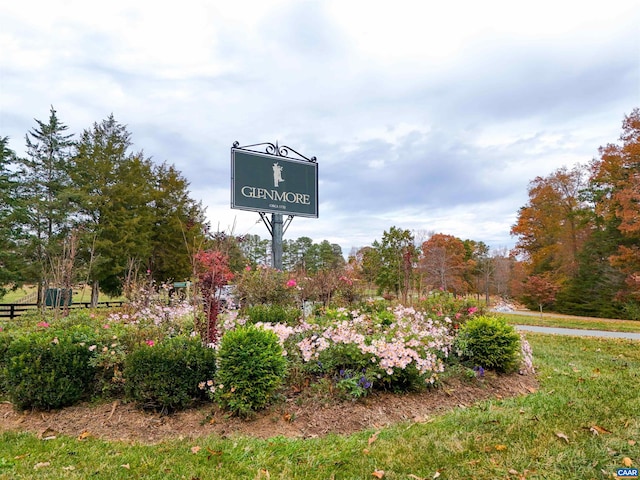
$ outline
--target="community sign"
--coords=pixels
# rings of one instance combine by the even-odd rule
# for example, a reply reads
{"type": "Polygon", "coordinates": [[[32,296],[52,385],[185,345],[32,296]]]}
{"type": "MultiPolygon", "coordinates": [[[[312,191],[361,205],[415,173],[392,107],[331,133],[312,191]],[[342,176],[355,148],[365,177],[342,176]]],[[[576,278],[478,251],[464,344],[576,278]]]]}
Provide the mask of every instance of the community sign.
{"type": "Polygon", "coordinates": [[[240,149],[231,148],[231,208],[262,212],[278,213],[293,216],[318,217],[318,163],[311,161],[298,160],[292,158],[240,149]]]}

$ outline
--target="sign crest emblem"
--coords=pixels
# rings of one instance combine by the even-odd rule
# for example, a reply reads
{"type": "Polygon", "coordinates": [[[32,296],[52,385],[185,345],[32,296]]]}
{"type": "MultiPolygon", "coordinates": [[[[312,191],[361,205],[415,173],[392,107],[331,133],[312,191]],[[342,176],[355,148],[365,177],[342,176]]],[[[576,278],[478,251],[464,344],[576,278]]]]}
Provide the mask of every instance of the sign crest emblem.
{"type": "Polygon", "coordinates": [[[279,182],[284,182],[284,180],[282,176],[282,173],[283,167],[278,164],[278,162],[275,162],[272,167],[273,169],[273,173],[274,187],[279,187],[279,182]]]}

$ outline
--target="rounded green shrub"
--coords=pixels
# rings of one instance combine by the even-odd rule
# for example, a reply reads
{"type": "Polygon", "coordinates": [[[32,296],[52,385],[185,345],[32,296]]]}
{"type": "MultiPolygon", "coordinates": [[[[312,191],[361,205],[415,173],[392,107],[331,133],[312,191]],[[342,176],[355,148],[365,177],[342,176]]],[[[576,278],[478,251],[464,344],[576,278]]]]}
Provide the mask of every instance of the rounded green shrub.
{"type": "Polygon", "coordinates": [[[159,410],[163,412],[170,412],[186,408],[199,398],[203,398],[206,393],[197,386],[202,382],[214,378],[216,370],[216,355],[214,350],[203,345],[198,338],[174,337],[155,345],[149,344],[136,349],[127,356],[124,369],[125,391],[127,399],[135,401],[142,408],[159,410]]]}
{"type": "Polygon", "coordinates": [[[8,350],[9,346],[13,340],[13,336],[0,330],[0,396],[5,394],[7,392],[6,381],[6,354],[8,350]]]}
{"type": "Polygon", "coordinates": [[[471,367],[480,367],[501,372],[508,372],[515,371],[519,364],[520,337],[513,327],[507,324],[505,319],[499,317],[481,316],[469,320],[461,327],[455,343],[456,348],[464,361],[471,367]]]}
{"type": "Polygon", "coordinates": [[[63,335],[52,337],[49,332],[37,332],[14,340],[9,345],[4,356],[5,366],[5,386],[9,398],[16,408],[21,409],[31,408],[45,410],[59,408],[76,403],[91,393],[95,372],[89,363],[92,354],[86,345],[75,342],[71,336],[63,335]]]}
{"type": "Polygon", "coordinates": [[[216,387],[214,395],[220,406],[239,416],[249,416],[254,412],[265,407],[275,394],[281,385],[286,374],[286,360],[282,354],[282,350],[276,334],[250,325],[229,331],[222,337],[218,353],[218,369],[216,379],[216,387]]]}

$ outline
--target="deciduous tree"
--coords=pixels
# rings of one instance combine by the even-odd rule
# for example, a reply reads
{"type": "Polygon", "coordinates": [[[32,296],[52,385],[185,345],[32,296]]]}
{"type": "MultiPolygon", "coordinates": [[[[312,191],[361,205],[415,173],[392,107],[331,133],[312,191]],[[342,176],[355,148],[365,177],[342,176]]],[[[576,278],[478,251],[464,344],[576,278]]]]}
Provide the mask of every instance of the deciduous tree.
{"type": "Polygon", "coordinates": [[[402,299],[406,303],[412,278],[414,262],[417,256],[413,235],[409,230],[403,230],[394,226],[384,233],[381,242],[375,241],[372,246],[377,253],[370,258],[372,267],[375,260],[377,272],[376,283],[379,289],[402,295],[402,299]]]}
{"type": "Polygon", "coordinates": [[[422,245],[422,258],[421,262],[426,273],[427,282],[435,288],[454,293],[466,293],[467,289],[464,279],[464,275],[466,267],[465,256],[465,249],[463,241],[455,236],[437,233],[433,235],[426,241],[422,245]]]}
{"type": "Polygon", "coordinates": [[[530,275],[524,284],[525,293],[524,297],[529,303],[537,306],[542,315],[543,307],[553,304],[560,286],[556,283],[547,275],[530,275]]]}
{"type": "Polygon", "coordinates": [[[526,259],[530,274],[550,273],[561,283],[577,271],[577,254],[587,238],[590,231],[588,220],[589,206],[582,200],[581,191],[586,185],[584,181],[586,171],[584,166],[577,166],[571,170],[563,167],[546,177],[537,177],[529,184],[529,203],[519,210],[516,224],[512,226],[511,235],[518,237],[515,250],[526,259]]]}
{"type": "Polygon", "coordinates": [[[609,259],[613,267],[619,269],[625,276],[625,283],[618,293],[619,298],[640,302],[640,108],[635,108],[632,113],[624,118],[621,139],[622,145],[610,144],[600,149],[600,158],[592,163],[591,189],[596,205],[596,213],[602,224],[610,230],[619,232],[619,244],[609,259]]]}

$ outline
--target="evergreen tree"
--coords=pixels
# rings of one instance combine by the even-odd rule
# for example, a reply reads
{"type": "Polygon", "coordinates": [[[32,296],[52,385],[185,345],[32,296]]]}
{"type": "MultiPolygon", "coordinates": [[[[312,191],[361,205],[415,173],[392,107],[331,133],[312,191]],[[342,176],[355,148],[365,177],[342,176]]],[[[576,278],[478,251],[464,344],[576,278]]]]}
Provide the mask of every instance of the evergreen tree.
{"type": "Polygon", "coordinates": [[[37,126],[26,135],[27,157],[19,159],[20,197],[25,210],[25,215],[21,227],[29,239],[24,246],[24,256],[30,266],[24,271],[25,280],[33,282],[40,287],[51,280],[54,273],[52,269],[56,259],[61,253],[63,241],[70,230],[74,213],[70,211],[67,193],[69,182],[69,160],[74,143],[72,139],[73,135],[64,133],[69,129],[57,117],[55,109],[51,106],[48,124],[36,119],[37,126]]]}
{"type": "Polygon", "coordinates": [[[558,292],[555,301],[554,309],[560,313],[593,317],[622,318],[623,314],[623,305],[616,298],[616,292],[623,286],[625,276],[610,265],[609,258],[616,251],[620,232],[607,228],[603,228],[594,232],[578,255],[579,267],[577,274],[565,284],[564,288],[558,292]]]}
{"type": "Polygon", "coordinates": [[[141,152],[130,154],[129,149],[132,145],[129,132],[110,115],[106,120],[94,124],[92,129],[83,131],[72,162],[73,198],[84,226],[84,232],[82,244],[87,276],[92,285],[92,302],[97,300],[98,288],[109,294],[116,295],[122,293],[123,281],[141,270],[147,270],[152,253],[152,236],[155,217],[152,209],[154,198],[154,182],[151,163],[141,152]]]}
{"type": "Polygon", "coordinates": [[[8,147],[8,137],[0,137],[0,246],[0,299],[4,296],[9,288],[18,286],[21,279],[21,264],[23,257],[18,250],[21,239],[19,224],[22,209],[18,197],[18,184],[15,173],[10,168],[17,163],[15,152],[8,147]]]}
{"type": "Polygon", "coordinates": [[[152,212],[154,217],[152,238],[151,269],[153,277],[160,281],[173,280],[182,281],[191,277],[192,273],[192,258],[198,251],[204,247],[205,239],[204,233],[206,222],[202,206],[190,198],[188,188],[188,181],[172,166],[165,163],[153,169],[154,185],[152,212]]]}
{"type": "Polygon", "coordinates": [[[190,198],[186,179],[173,166],[166,163],[155,165],[141,152],[131,152],[131,133],[111,115],[107,119],[93,125],[92,129],[83,132],[73,158],[72,187],[73,198],[84,226],[82,243],[86,276],[93,286],[92,299],[96,301],[98,289],[114,296],[122,293],[126,283],[142,274],[158,283],[170,280],[183,280],[193,275],[193,255],[217,239],[205,239],[206,222],[202,205],[190,198]]]}
{"type": "Polygon", "coordinates": [[[600,148],[600,158],[592,162],[592,173],[589,192],[594,202],[597,219],[603,227],[617,237],[617,246],[608,259],[611,266],[625,277],[624,283],[620,285],[615,298],[627,302],[629,307],[636,311],[640,311],[640,108],[635,108],[630,115],[624,117],[621,144],[611,144],[600,148]]]}
{"type": "MultiPolygon", "coordinates": [[[[268,239],[263,239],[258,235],[245,235],[241,241],[240,246],[249,266],[253,268],[261,264],[265,265],[268,264],[268,253],[270,244],[268,239]]],[[[285,240],[283,243],[283,264],[286,269],[291,269],[289,263],[288,246],[291,241],[285,240]]]]}

